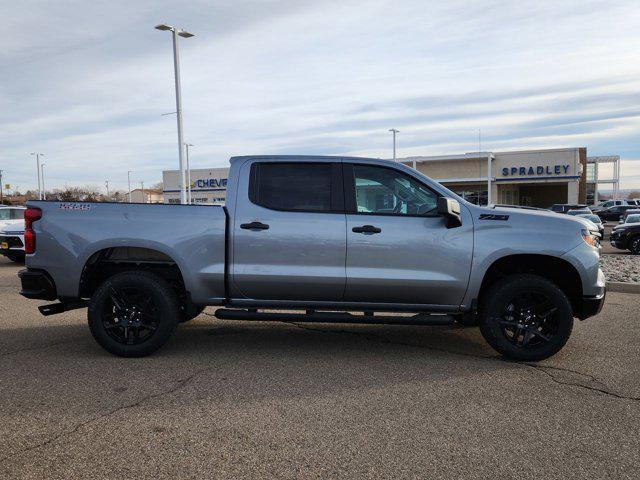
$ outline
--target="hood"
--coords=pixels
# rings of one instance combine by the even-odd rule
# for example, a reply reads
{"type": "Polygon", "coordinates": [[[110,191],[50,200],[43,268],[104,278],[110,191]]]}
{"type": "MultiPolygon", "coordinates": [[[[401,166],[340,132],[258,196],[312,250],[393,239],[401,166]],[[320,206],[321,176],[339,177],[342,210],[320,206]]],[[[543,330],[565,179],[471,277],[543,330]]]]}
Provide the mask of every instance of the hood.
{"type": "Polygon", "coordinates": [[[0,230],[10,226],[14,226],[18,225],[22,227],[17,227],[24,229],[24,220],[22,219],[13,219],[11,220],[0,220],[0,230]]]}
{"type": "Polygon", "coordinates": [[[633,223],[624,223],[617,225],[613,227],[612,231],[616,231],[620,230],[634,226],[639,226],[640,224],[640,223],[635,222],[633,223]]]}
{"type": "Polygon", "coordinates": [[[508,221],[515,223],[524,223],[529,224],[536,223],[540,223],[541,229],[556,228],[565,228],[571,230],[585,229],[598,232],[598,227],[591,221],[585,218],[553,212],[549,210],[502,207],[482,207],[474,205],[468,205],[474,214],[474,218],[479,218],[481,214],[490,215],[504,215],[508,216],[508,221]]]}

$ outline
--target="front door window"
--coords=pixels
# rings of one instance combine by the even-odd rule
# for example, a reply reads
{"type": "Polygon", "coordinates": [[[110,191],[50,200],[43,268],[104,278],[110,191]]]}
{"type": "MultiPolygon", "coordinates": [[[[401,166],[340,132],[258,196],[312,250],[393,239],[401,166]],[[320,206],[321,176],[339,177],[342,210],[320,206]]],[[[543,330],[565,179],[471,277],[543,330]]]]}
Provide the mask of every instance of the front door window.
{"type": "Polygon", "coordinates": [[[437,207],[437,195],[416,180],[401,172],[392,169],[373,166],[353,165],[356,205],[357,213],[408,215],[426,215],[435,214],[437,207]]]}

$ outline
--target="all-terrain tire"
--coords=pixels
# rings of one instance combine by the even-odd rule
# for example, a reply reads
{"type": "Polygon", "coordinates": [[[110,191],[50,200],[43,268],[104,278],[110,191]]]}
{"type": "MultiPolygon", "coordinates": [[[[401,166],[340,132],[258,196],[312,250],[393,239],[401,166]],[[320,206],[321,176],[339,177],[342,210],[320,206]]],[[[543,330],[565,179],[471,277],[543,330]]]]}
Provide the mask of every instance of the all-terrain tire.
{"type": "Polygon", "coordinates": [[[178,296],[172,287],[162,278],[144,271],[131,271],[117,274],[105,280],[97,289],[90,300],[88,310],[88,321],[90,330],[95,340],[110,353],[125,357],[140,357],[148,355],[162,347],[174,333],[180,318],[180,308],[178,296]],[[121,316],[114,321],[112,311],[117,311],[117,304],[123,303],[121,296],[127,299],[143,299],[127,303],[140,306],[134,308],[147,313],[141,314],[149,323],[149,330],[141,330],[150,336],[137,343],[130,344],[116,337],[122,335],[123,327],[116,326],[123,323],[121,316]],[[130,292],[139,292],[134,296],[130,292]],[[115,303],[114,296],[118,299],[115,303]]]}
{"type": "MultiPolygon", "coordinates": [[[[571,305],[566,295],[556,284],[545,278],[529,274],[519,274],[509,276],[495,283],[486,294],[482,302],[480,329],[484,338],[494,349],[507,358],[522,361],[537,361],[551,357],[564,347],[570,336],[573,325],[573,317],[571,305]],[[535,298],[544,298],[545,311],[554,310],[545,316],[545,322],[542,327],[533,327],[537,319],[527,319],[523,316],[514,316],[519,320],[512,320],[511,311],[513,313],[514,299],[528,296],[535,298]],[[526,331],[517,325],[529,324],[526,331]],[[524,346],[525,334],[529,336],[529,342],[524,346]],[[535,332],[545,327],[548,329],[535,332]]],[[[543,318],[542,311],[538,318],[543,318]]]]}

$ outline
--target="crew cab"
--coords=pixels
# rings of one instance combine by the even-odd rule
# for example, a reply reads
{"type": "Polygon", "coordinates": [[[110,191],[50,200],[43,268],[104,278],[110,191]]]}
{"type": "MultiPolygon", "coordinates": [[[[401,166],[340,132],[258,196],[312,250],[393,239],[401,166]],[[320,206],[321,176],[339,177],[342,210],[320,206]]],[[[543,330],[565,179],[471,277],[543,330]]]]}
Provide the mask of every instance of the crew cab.
{"type": "Polygon", "coordinates": [[[25,238],[27,268],[19,273],[24,297],[59,301],[39,308],[46,315],[88,305],[88,323],[95,340],[108,351],[121,356],[144,356],[158,349],[170,338],[178,323],[194,317],[206,306],[216,306],[215,316],[223,319],[430,325],[458,323],[469,325],[478,324],[486,341],[501,354],[517,360],[539,360],[557,353],[568,340],[575,318],[584,319],[600,312],[605,296],[605,279],[599,267],[599,235],[591,222],[546,211],[480,207],[467,202],[436,182],[403,164],[376,159],[311,156],[249,156],[232,158],[225,206],[165,205],[38,201],[27,203],[25,238]]]}

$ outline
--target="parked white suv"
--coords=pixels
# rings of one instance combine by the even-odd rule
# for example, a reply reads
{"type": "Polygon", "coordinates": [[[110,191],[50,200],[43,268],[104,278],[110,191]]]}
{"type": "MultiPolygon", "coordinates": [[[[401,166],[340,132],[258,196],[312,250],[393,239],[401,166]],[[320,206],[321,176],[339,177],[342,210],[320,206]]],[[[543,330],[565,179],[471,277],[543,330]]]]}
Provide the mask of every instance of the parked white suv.
{"type": "Polygon", "coordinates": [[[0,255],[5,256],[12,261],[20,263],[24,261],[25,257],[24,234],[24,225],[9,225],[0,230],[0,255]]]}
{"type": "Polygon", "coordinates": [[[24,212],[27,207],[17,206],[12,206],[0,205],[0,229],[1,229],[8,225],[17,224],[24,225],[24,212]]]}
{"type": "Polygon", "coordinates": [[[0,206],[0,255],[3,255],[15,262],[23,262],[25,257],[24,238],[24,215],[25,207],[0,206]]]}

